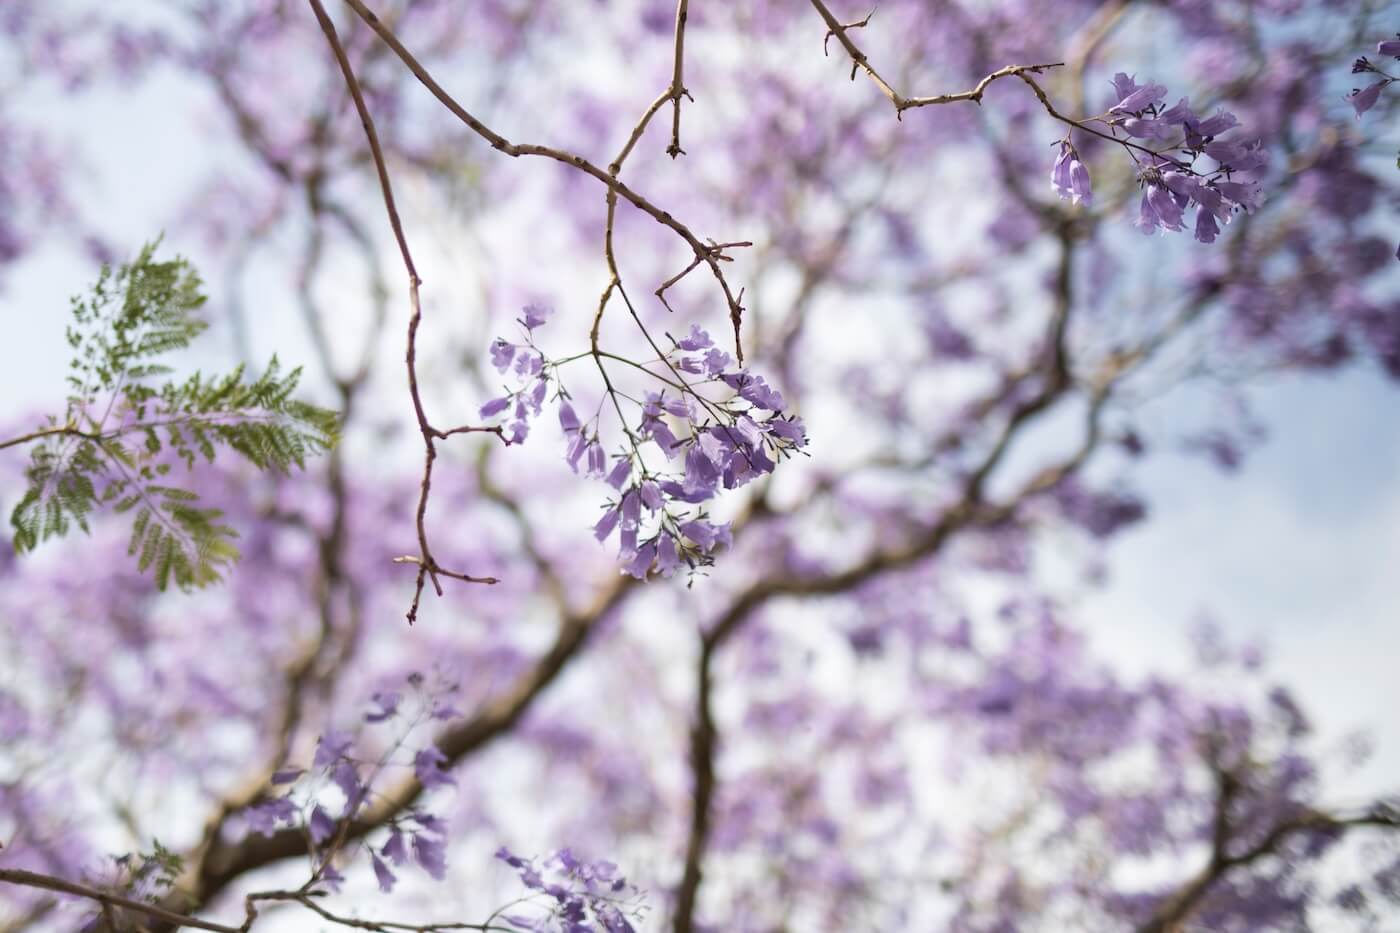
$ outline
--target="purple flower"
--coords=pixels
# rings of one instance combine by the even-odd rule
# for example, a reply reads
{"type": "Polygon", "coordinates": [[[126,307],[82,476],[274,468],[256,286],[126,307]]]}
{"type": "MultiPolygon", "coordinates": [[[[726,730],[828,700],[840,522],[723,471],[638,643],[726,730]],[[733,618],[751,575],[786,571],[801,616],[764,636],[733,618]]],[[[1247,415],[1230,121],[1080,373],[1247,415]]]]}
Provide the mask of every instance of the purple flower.
{"type": "Polygon", "coordinates": [[[1128,134],[1134,137],[1144,139],[1164,138],[1170,134],[1170,127],[1153,118],[1145,118],[1132,117],[1122,120],[1121,125],[1128,134]]]}
{"type": "Polygon", "coordinates": [[[506,847],[500,846],[496,852],[495,857],[505,862],[513,868],[519,869],[525,865],[526,861],[510,852],[506,847]]]}
{"type": "Polygon", "coordinates": [[[1381,90],[1389,83],[1389,79],[1382,79],[1363,89],[1354,89],[1347,99],[1355,110],[1358,119],[1376,104],[1381,90]]]}
{"type": "Polygon", "coordinates": [[[381,893],[387,893],[391,892],[396,882],[396,877],[387,865],[376,855],[371,852],[371,863],[381,893]]]}
{"type": "Polygon", "coordinates": [[[559,420],[561,428],[566,434],[579,431],[581,424],[572,406],[566,401],[561,401],[559,408],[559,420]]]}
{"type": "Polygon", "coordinates": [[[341,790],[347,799],[346,812],[348,814],[357,808],[362,796],[362,790],[357,770],[349,760],[342,760],[336,766],[332,774],[332,780],[341,790]]]}
{"type": "Polygon", "coordinates": [[[276,785],[281,785],[293,783],[303,774],[305,773],[304,769],[297,768],[281,769],[273,773],[270,780],[271,784],[276,785]]]}
{"type": "Polygon", "coordinates": [[[1177,125],[1197,121],[1197,117],[1191,109],[1188,98],[1181,98],[1175,105],[1161,112],[1157,118],[1163,125],[1177,125]]]}
{"type": "Polygon", "coordinates": [[[1090,182],[1088,173],[1073,146],[1066,142],[1061,142],[1061,150],[1053,168],[1051,178],[1052,186],[1061,199],[1071,199],[1073,203],[1088,203],[1091,198],[1090,182]]]}
{"type": "Polygon", "coordinates": [[[714,346],[713,341],[708,333],[697,325],[692,325],[688,336],[677,342],[678,348],[688,351],[696,351],[714,346]]]}
{"type": "Polygon", "coordinates": [[[730,365],[732,359],[727,353],[715,348],[707,351],[703,358],[707,374],[712,377],[717,375],[730,365]]]}
{"type": "Polygon", "coordinates": [[[634,529],[639,525],[640,516],[641,496],[637,490],[629,490],[622,498],[620,509],[622,524],[625,529],[634,529]]]}
{"type": "Polygon", "coordinates": [[[262,801],[248,808],[244,815],[245,820],[252,831],[270,836],[278,824],[291,821],[297,815],[297,809],[290,799],[283,796],[262,801]]]}
{"type": "Polygon", "coordinates": [[[680,530],[684,536],[696,543],[702,550],[710,551],[718,544],[731,545],[732,539],[728,526],[723,524],[714,524],[701,520],[691,520],[680,525],[680,530]]]}
{"type": "Polygon", "coordinates": [[[516,349],[515,345],[509,343],[498,337],[491,344],[489,350],[492,362],[498,372],[504,373],[510,366],[513,360],[516,349]]]}
{"type": "Polygon", "coordinates": [[[597,540],[601,542],[606,539],[617,525],[620,514],[620,509],[616,508],[609,508],[604,514],[594,527],[594,534],[597,540]]]}
{"type": "Polygon", "coordinates": [[[434,879],[440,881],[444,880],[446,872],[445,857],[445,845],[442,839],[425,833],[418,833],[413,836],[413,849],[415,858],[419,865],[434,879]]]}
{"type": "Polygon", "coordinates": [[[1145,234],[1152,234],[1158,226],[1171,230],[1181,230],[1183,217],[1181,206],[1166,187],[1157,181],[1146,183],[1140,209],[1140,214],[1136,224],[1145,234]]]}
{"type": "Polygon", "coordinates": [[[395,865],[401,866],[407,863],[408,855],[403,834],[396,825],[391,831],[389,839],[380,850],[380,854],[392,860],[395,865]]]}
{"type": "Polygon", "coordinates": [[[379,708],[364,715],[365,722],[376,723],[392,718],[401,702],[402,696],[396,692],[376,692],[372,697],[372,700],[379,708]]]}
{"type": "Polygon", "coordinates": [[[606,468],[606,454],[602,447],[595,439],[587,448],[588,461],[587,472],[591,475],[602,476],[606,468]]]}
{"type": "Polygon", "coordinates": [[[311,816],[308,822],[308,829],[312,839],[318,845],[323,843],[333,835],[335,827],[335,823],[321,806],[316,805],[313,809],[311,816]]]}
{"type": "Polygon", "coordinates": [[[664,576],[669,575],[680,563],[679,557],[674,539],[668,534],[663,533],[660,537],[658,548],[657,563],[657,572],[664,576]]]}
{"type": "Polygon", "coordinates": [[[482,405],[479,410],[480,417],[484,419],[488,419],[493,417],[508,408],[512,402],[509,396],[508,396],[493,399],[482,405]]]}
{"type": "Polygon", "coordinates": [[[577,474],[578,468],[578,462],[590,445],[587,436],[580,430],[574,434],[566,450],[566,460],[573,471],[577,474]]]}
{"type": "Polygon", "coordinates": [[[543,306],[530,304],[525,306],[523,310],[524,316],[521,322],[527,329],[532,330],[536,327],[543,325],[553,313],[553,309],[543,306]]]}
{"type": "Polygon", "coordinates": [[[336,731],[331,731],[319,739],[313,761],[313,768],[323,768],[344,757],[353,741],[353,737],[349,734],[336,731]]]}
{"type": "Polygon", "coordinates": [[[1199,136],[1208,138],[1216,136],[1229,129],[1239,125],[1237,117],[1232,113],[1221,110],[1202,121],[1189,121],[1188,124],[1199,136]]]}
{"type": "Polygon", "coordinates": [[[725,374],[720,377],[725,383],[738,392],[739,396],[758,408],[773,411],[780,411],[784,406],[784,400],[780,393],[770,388],[762,378],[744,370],[737,373],[725,374]]]}
{"type": "Polygon", "coordinates": [[[637,579],[645,579],[657,554],[657,543],[653,540],[642,545],[630,562],[624,568],[625,572],[637,579]]]}
{"type": "Polygon", "coordinates": [[[415,775],[425,788],[430,789],[434,787],[455,784],[455,778],[443,770],[442,765],[447,762],[446,757],[434,746],[430,745],[415,753],[414,768],[415,775]]]}
{"type": "Polygon", "coordinates": [[[1208,244],[1214,242],[1219,231],[1219,228],[1213,213],[1204,207],[1199,207],[1197,213],[1194,235],[1196,240],[1202,243],[1208,244]]]}
{"type": "Polygon", "coordinates": [[[620,489],[626,482],[630,476],[631,472],[631,459],[624,457],[619,459],[607,478],[607,482],[615,489],[620,489]]]}
{"type": "Polygon", "coordinates": [[[796,418],[789,420],[774,418],[766,422],[765,426],[770,433],[789,441],[795,446],[800,447],[804,446],[807,440],[802,420],[796,418]]]}
{"type": "Polygon", "coordinates": [[[1377,46],[1377,53],[1383,56],[1390,56],[1400,58],[1400,38],[1380,41],[1377,46]]]}

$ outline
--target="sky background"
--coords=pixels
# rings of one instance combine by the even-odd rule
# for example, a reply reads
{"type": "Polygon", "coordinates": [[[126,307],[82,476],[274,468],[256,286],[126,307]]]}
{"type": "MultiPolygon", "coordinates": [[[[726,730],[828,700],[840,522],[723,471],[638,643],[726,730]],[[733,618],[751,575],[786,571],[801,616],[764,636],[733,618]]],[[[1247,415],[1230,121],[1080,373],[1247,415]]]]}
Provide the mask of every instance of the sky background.
{"type": "MultiPolygon", "coordinates": [[[[1261,640],[1276,678],[1292,686],[1319,726],[1318,742],[1333,746],[1358,728],[1369,732],[1377,752],[1366,767],[1331,777],[1332,799],[1338,803],[1394,788],[1400,769],[1400,680],[1400,472],[1400,392],[1368,366],[1333,376],[1271,377],[1248,392],[1269,435],[1235,474],[1223,473],[1200,457],[1162,450],[1132,474],[1150,507],[1149,520],[1123,533],[1108,550],[1109,582],[1101,589],[1081,596],[1074,616],[1092,632],[1100,656],[1129,671],[1184,669],[1190,661],[1190,626],[1209,614],[1230,640],[1261,640]]],[[[133,248],[165,228],[170,246],[199,260],[198,246],[180,239],[171,219],[208,164],[199,135],[169,113],[201,104],[184,85],[158,77],[133,89],[102,89],[77,101],[32,99],[22,105],[81,145],[77,150],[87,166],[78,189],[83,211],[115,241],[133,248]]],[[[0,285],[0,314],[6,339],[0,351],[0,424],[60,406],[67,355],[62,337],[70,298],[94,278],[93,263],[55,238],[8,271],[0,285]]],[[[1149,436],[1215,402],[1206,394],[1182,389],[1144,409],[1142,422],[1149,436]]],[[[270,336],[284,360],[310,359],[304,335],[290,312],[286,332],[270,336]]],[[[258,294],[258,301],[290,300],[258,294]]]]}

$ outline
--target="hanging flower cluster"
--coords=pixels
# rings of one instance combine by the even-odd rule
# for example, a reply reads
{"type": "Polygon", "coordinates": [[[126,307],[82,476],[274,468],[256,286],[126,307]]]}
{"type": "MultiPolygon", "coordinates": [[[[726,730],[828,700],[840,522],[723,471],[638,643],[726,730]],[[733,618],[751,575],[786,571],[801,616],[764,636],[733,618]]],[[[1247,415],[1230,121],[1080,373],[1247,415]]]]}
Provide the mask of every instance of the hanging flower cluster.
{"type": "Polygon", "coordinates": [[[806,446],[807,440],[802,420],[785,415],[785,399],[758,374],[734,367],[732,356],[717,348],[709,334],[696,325],[657,360],[634,364],[662,386],[641,399],[626,397],[611,388],[592,416],[581,417],[559,380],[559,367],[591,353],[551,361],[534,344],[534,331],[548,318],[547,310],[529,307],[520,322],[526,334],[523,344],[496,339],[489,350],[498,372],[514,375],[518,386],[480,407],[484,420],[504,415],[512,419],[506,430],[512,444],[528,435],[530,418],[540,413],[553,385],[560,427],[567,440],[564,457],[570,468],[601,479],[614,490],[593,530],[599,542],[618,532],[620,561],[626,573],[643,580],[652,572],[668,577],[683,566],[691,572],[713,564],[715,552],[732,544],[729,525],[710,521],[706,507],[723,490],[734,489],[773,471],[779,461],[806,446]],[[610,456],[605,447],[600,422],[608,400],[623,423],[624,442],[610,456]],[[636,408],[635,420],[625,418],[623,404],[636,408]]]}
{"type": "MultiPolygon", "coordinates": [[[[1363,55],[1355,61],[1352,68],[1352,74],[1379,74],[1379,79],[1364,88],[1354,88],[1347,99],[1355,110],[1358,119],[1378,102],[1381,90],[1400,79],[1387,73],[1363,55]]],[[[1380,41],[1377,45],[1377,56],[1400,60],[1400,33],[1396,39],[1380,41]]]]}
{"type": "MultiPolygon", "coordinates": [[[[1116,100],[1103,115],[1075,125],[1120,143],[1138,165],[1138,180],[1143,192],[1136,226],[1149,235],[1159,229],[1177,231],[1185,229],[1185,211],[1195,205],[1194,237],[1202,243],[1211,243],[1236,211],[1253,207],[1257,196],[1257,184],[1236,177],[1264,166],[1266,159],[1261,143],[1219,139],[1220,135],[1240,125],[1235,115],[1222,110],[1204,118],[1193,110],[1185,97],[1169,108],[1165,106],[1167,89],[1159,84],[1139,85],[1134,78],[1120,72],[1112,79],[1116,100]],[[1107,134],[1087,126],[1096,122],[1107,127],[1107,134]],[[1202,156],[1214,162],[1214,168],[1202,167],[1202,156]]],[[[1092,196],[1089,172],[1067,136],[1051,172],[1051,185],[1061,199],[1089,204],[1092,196]]]]}

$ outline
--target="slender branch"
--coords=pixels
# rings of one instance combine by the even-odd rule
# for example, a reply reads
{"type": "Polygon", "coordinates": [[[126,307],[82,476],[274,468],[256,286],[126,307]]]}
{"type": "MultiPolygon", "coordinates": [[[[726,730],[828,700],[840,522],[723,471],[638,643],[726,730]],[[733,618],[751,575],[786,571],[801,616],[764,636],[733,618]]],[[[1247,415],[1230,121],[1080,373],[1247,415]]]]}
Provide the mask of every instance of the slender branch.
{"type": "Polygon", "coordinates": [[[685,152],[680,145],[681,97],[693,99],[685,88],[683,82],[684,39],[687,20],[688,0],[678,0],[676,16],[673,76],[667,95],[673,104],[672,139],[666,151],[674,159],[685,152]]]}
{"type": "Polygon", "coordinates": [[[261,892],[249,897],[249,901],[282,901],[296,903],[315,913],[329,922],[351,928],[390,933],[397,931],[404,933],[435,933],[454,930],[500,931],[500,933],[519,933],[515,928],[492,925],[489,921],[484,923],[458,922],[442,922],[417,924],[389,921],[375,921],[335,914],[318,904],[308,892],[282,892],[261,892]]]}
{"type": "Polygon", "coordinates": [[[19,869],[0,869],[0,882],[80,897],[97,902],[105,909],[116,907],[139,912],[177,927],[185,927],[213,931],[217,933],[246,933],[249,924],[238,927],[193,918],[172,911],[158,905],[121,896],[96,888],[55,877],[19,869]]]}
{"type": "MultiPolygon", "coordinates": [[[[406,618],[411,625],[416,619],[425,583],[430,580],[438,596],[444,592],[438,576],[446,576],[469,583],[493,584],[499,581],[493,577],[478,577],[441,568],[433,558],[426,529],[426,517],[436,451],[435,440],[448,436],[432,426],[425,412],[417,376],[417,335],[423,317],[419,289],[421,281],[411,254],[397,209],[385,159],[375,126],[358,82],[333,23],[320,0],[308,0],[337,61],[365,132],[391,227],[407,273],[411,312],[408,324],[405,360],[410,394],[424,447],[424,465],[415,520],[419,549],[414,595],[406,618]]],[[[494,433],[503,443],[510,444],[500,429],[480,428],[484,432],[494,433]]],[[[467,429],[458,427],[450,433],[465,433],[467,429]]]]}
{"type": "MultiPolygon", "coordinates": [[[[740,337],[743,308],[740,298],[733,293],[716,258],[708,254],[705,243],[674,216],[634,190],[615,175],[579,155],[552,147],[526,143],[513,143],[475,117],[441,87],[422,64],[412,55],[388,26],[360,0],[344,0],[395,53],[426,88],[455,116],[497,150],[512,157],[531,156],[543,157],[572,167],[594,178],[616,195],[626,200],[664,226],[676,233],[710,269],[724,296],[735,335],[736,355],[742,364],[743,352],[740,337]]],[[[671,99],[669,90],[662,100],[671,99]]]]}
{"type": "Polygon", "coordinates": [[[116,435],[109,433],[94,433],[83,431],[70,425],[59,427],[53,427],[34,431],[23,435],[0,441],[0,449],[18,446],[56,436],[64,436],[81,438],[99,443],[116,435]]]}

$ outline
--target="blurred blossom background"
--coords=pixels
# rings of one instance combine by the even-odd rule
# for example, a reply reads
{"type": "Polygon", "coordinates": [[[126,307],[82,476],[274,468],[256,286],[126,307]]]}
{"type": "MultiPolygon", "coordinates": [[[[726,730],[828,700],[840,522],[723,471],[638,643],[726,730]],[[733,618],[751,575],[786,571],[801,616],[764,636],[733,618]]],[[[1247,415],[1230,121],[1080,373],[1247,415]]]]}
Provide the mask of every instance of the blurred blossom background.
{"type": "MultiPolygon", "coordinates": [[[[605,860],[628,879],[615,907],[638,930],[1386,930],[1400,925],[1400,849],[1391,817],[1400,776],[1400,617],[1400,302],[1396,90],[1358,114],[1359,55],[1400,75],[1375,47],[1400,27],[1395,4],[1317,0],[884,2],[849,38],[905,98],[963,91],[1006,64],[1065,63],[1033,76],[1055,107],[1119,137],[1165,148],[1170,135],[1128,136],[1116,73],[1167,89],[1149,121],[1185,97],[1196,116],[1230,112],[1251,200],[1221,207],[1218,238],[1192,231],[1210,193],[1194,193],[1181,232],[1143,222],[1154,169],[1141,153],[1051,118],[1028,84],[1010,75],[971,100],[895,111],[810,4],[757,1],[689,5],[676,158],[671,101],[659,106],[618,177],[704,240],[730,244],[723,276],[742,295],[744,362],[777,391],[808,437],[769,473],[675,508],[729,527],[733,542],[666,576],[595,528],[646,470],[685,470],[650,446],[619,484],[571,463],[561,388],[614,464],[661,370],[641,328],[668,348],[698,328],[735,356],[729,306],[703,263],[658,299],[653,292],[695,257],[678,235],[623,199],[611,224],[618,273],[636,314],[613,295],[598,330],[608,361],[586,355],[608,274],[606,186],[564,163],[499,153],[445,110],[349,6],[327,2],[376,123],[423,291],[417,374],[433,425],[482,424],[481,406],[524,384],[492,363],[491,341],[536,342],[552,382],[520,445],[473,433],[440,440],[427,523],[440,564],[502,582],[428,587],[412,628],[413,566],[423,447],[405,380],[406,277],[346,84],[308,4],[291,0],[9,0],[0,7],[0,439],[64,410],[69,298],[159,236],[158,255],[188,257],[204,279],[208,333],[170,363],[181,373],[303,366],[301,395],[344,414],[340,446],[283,478],[222,458],[188,480],[239,529],[242,560],[217,587],[160,593],[127,555],[127,526],[111,515],[30,555],[0,555],[0,865],[133,891],[116,857],[162,844],[183,856],[176,877],[150,894],[167,909],[240,923],[244,893],[298,885],[330,863],[345,879],[328,903],[347,916],[477,922],[524,894],[513,928],[570,929],[569,900],[536,887],[517,858],[571,852],[552,866],[579,886],[605,860]],[[1064,140],[1092,183],[1091,197],[1051,184],[1064,140]],[[331,858],[323,818],[354,829],[331,858]],[[522,327],[526,306],[553,309],[544,325],[522,327]]],[[[512,142],[558,147],[606,168],[675,73],[674,1],[383,0],[374,10],[462,107],[512,142]]],[[[91,903],[0,884],[0,930],[102,929],[91,903]]],[[[0,450],[6,514],[23,492],[26,451],[0,450]]],[[[307,930],[310,913],[267,908],[255,929],[307,930]]],[[[595,929],[616,929],[609,905],[578,896],[595,929]]],[[[662,418],[684,442],[701,422],[673,412],[662,418]]],[[[839,23],[859,22],[871,9],[832,0],[839,23]]],[[[641,533],[667,535],[661,513],[644,512],[641,533]]]]}

